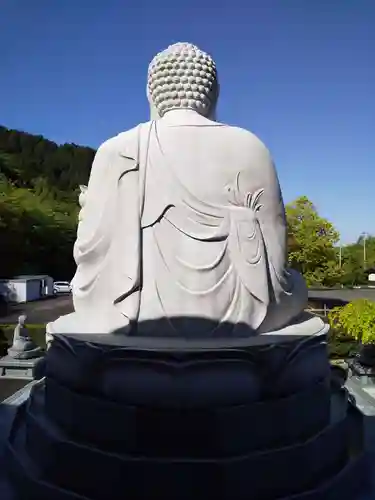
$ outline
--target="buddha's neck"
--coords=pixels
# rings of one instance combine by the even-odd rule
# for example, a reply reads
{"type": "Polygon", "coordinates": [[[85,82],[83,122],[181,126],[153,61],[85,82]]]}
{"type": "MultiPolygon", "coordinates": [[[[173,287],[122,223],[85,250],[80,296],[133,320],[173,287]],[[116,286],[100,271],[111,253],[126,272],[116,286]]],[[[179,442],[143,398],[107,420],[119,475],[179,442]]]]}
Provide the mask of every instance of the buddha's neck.
{"type": "Polygon", "coordinates": [[[174,109],[169,111],[163,116],[162,120],[166,122],[177,122],[181,123],[182,122],[187,123],[194,122],[201,122],[209,120],[214,122],[214,118],[210,116],[206,117],[191,109],[174,109]]]}

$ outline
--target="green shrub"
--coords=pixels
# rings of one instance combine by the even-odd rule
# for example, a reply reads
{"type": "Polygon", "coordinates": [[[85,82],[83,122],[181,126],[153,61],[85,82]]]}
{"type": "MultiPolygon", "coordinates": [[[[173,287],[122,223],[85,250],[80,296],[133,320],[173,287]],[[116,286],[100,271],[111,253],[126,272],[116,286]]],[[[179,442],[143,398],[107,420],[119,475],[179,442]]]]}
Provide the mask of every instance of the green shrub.
{"type": "Polygon", "coordinates": [[[375,302],[364,299],[360,299],[349,303],[343,307],[336,307],[329,312],[328,317],[332,331],[332,335],[336,341],[342,342],[354,340],[363,344],[375,344],[375,302]]]}
{"type": "Polygon", "coordinates": [[[349,358],[354,357],[358,351],[358,343],[350,337],[345,337],[341,335],[336,335],[337,331],[336,333],[332,328],[329,333],[328,342],[328,347],[329,357],[333,360],[341,360],[349,358]]]}

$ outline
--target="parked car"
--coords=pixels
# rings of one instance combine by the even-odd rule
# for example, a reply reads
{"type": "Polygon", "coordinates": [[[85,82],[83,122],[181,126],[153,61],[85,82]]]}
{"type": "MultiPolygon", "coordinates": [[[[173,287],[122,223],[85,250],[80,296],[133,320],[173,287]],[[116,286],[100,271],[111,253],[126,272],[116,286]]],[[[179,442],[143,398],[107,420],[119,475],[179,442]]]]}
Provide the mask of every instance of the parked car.
{"type": "Polygon", "coordinates": [[[69,282],[65,281],[55,281],[53,287],[54,293],[56,294],[71,293],[71,285],[69,282]]]}

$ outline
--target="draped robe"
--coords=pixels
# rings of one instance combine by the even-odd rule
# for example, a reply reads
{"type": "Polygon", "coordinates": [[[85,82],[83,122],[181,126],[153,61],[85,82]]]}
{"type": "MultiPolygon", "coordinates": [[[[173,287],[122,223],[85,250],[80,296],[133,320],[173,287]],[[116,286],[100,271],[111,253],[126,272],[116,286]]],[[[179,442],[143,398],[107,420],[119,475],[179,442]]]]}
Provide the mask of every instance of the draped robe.
{"type": "Polygon", "coordinates": [[[302,310],[307,298],[306,289],[300,277],[286,269],[286,233],[285,212],[275,169],[267,149],[249,132],[210,121],[196,114],[184,115],[182,120],[168,112],[165,119],[145,123],[106,142],[100,147],[94,160],[84,206],[81,213],[74,253],[78,269],[72,283],[75,313],[57,320],[50,330],[62,333],[78,329],[80,333],[133,332],[144,334],[195,336],[239,336],[255,334],[284,326],[302,310]],[[192,328],[191,318],[205,319],[192,328]]]}

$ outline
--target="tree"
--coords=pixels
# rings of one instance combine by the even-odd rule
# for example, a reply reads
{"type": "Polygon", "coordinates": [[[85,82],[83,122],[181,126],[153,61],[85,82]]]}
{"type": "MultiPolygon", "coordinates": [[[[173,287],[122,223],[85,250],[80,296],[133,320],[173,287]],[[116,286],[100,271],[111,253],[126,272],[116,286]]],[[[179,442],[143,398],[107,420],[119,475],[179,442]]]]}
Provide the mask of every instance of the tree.
{"type": "Polygon", "coordinates": [[[79,146],[72,144],[66,144],[59,146],[39,135],[34,135],[0,126],[0,157],[3,161],[0,165],[0,170],[15,187],[23,187],[29,189],[34,189],[34,183],[43,177],[57,197],[65,198],[72,194],[79,184],[86,184],[88,179],[95,152],[92,148],[79,146]]]}
{"type": "Polygon", "coordinates": [[[342,249],[343,275],[342,282],[348,286],[368,284],[368,270],[375,268],[375,237],[366,235],[366,239],[362,234],[355,243],[347,245],[342,249]]]}
{"type": "Polygon", "coordinates": [[[286,210],[288,229],[289,264],[293,268],[301,272],[305,279],[308,286],[326,286],[330,287],[336,285],[340,282],[342,275],[338,260],[338,251],[335,245],[339,240],[339,234],[332,224],[328,220],[321,217],[312,202],[306,197],[302,196],[286,206],[286,210]]]}
{"type": "Polygon", "coordinates": [[[0,278],[7,278],[17,274],[49,274],[57,279],[70,279],[75,269],[72,253],[76,232],[78,208],[78,185],[87,183],[95,151],[90,148],[69,144],[60,146],[42,137],[0,127],[0,278]]]}

